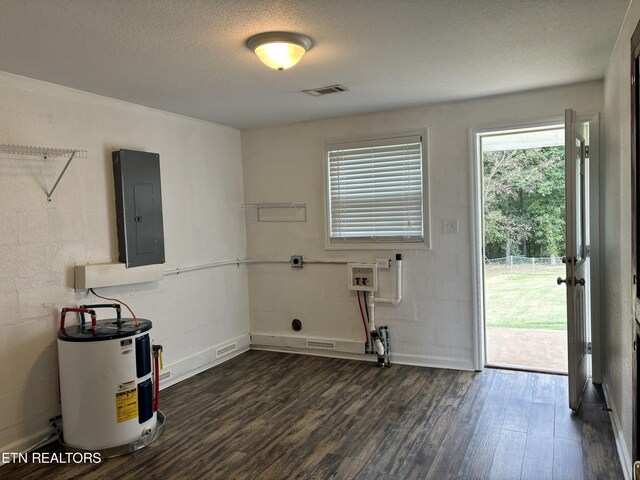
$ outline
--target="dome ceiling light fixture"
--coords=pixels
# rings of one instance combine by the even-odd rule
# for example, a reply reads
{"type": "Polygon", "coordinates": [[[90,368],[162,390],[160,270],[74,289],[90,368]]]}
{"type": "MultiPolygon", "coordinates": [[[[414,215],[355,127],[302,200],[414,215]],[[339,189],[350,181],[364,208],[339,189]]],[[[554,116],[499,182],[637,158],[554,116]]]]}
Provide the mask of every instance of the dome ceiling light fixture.
{"type": "Polygon", "coordinates": [[[271,68],[281,71],[289,68],[297,64],[302,57],[313,45],[312,40],[304,35],[288,32],[266,32],[250,37],[246,43],[247,47],[253,51],[264,64],[271,68]]]}

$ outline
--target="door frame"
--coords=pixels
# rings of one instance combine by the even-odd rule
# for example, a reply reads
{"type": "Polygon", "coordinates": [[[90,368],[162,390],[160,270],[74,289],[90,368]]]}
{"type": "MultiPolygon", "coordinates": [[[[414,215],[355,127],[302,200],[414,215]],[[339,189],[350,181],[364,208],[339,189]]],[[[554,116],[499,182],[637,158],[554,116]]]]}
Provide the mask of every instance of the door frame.
{"type": "MultiPolygon", "coordinates": [[[[483,217],[483,204],[482,171],[479,136],[496,132],[529,129],[555,125],[564,125],[563,108],[559,115],[530,121],[517,121],[483,125],[469,128],[470,192],[471,241],[472,273],[473,356],[472,360],[474,370],[482,371],[486,364],[486,337],[484,311],[485,300],[484,283],[484,264],[483,260],[484,238],[482,221],[483,217]]],[[[591,287],[590,292],[591,324],[590,339],[592,343],[591,370],[594,383],[601,383],[602,379],[601,359],[602,355],[601,316],[600,248],[601,244],[599,190],[601,148],[599,118],[600,114],[596,112],[577,116],[580,122],[589,122],[589,210],[590,214],[589,233],[590,238],[589,251],[591,262],[591,287]]]]}
{"type": "Polygon", "coordinates": [[[640,176],[638,156],[640,152],[640,138],[639,134],[640,124],[640,111],[637,85],[640,80],[637,74],[636,61],[640,55],[640,20],[637,24],[630,40],[630,107],[631,113],[630,126],[631,150],[631,235],[632,257],[632,271],[634,287],[633,304],[632,310],[633,316],[633,322],[632,377],[632,463],[640,460],[640,449],[638,408],[639,386],[638,377],[640,368],[639,361],[638,343],[640,339],[640,326],[638,316],[640,312],[640,285],[638,281],[639,270],[638,265],[639,259],[639,236],[640,226],[638,221],[640,198],[639,199],[640,176]]]}

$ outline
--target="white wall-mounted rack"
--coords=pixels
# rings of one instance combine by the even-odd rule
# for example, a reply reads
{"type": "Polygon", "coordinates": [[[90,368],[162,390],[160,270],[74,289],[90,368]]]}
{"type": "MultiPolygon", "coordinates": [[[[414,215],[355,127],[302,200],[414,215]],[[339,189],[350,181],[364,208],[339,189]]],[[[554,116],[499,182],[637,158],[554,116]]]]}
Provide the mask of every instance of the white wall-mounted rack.
{"type": "Polygon", "coordinates": [[[290,222],[303,223],[307,222],[307,216],[306,203],[296,202],[289,202],[285,203],[242,203],[242,209],[251,208],[256,208],[257,222],[290,222]],[[299,210],[303,210],[304,215],[304,219],[266,219],[262,217],[260,211],[266,209],[295,209],[294,218],[299,210]]]}
{"type": "Polygon", "coordinates": [[[48,201],[51,202],[52,195],[73,159],[76,158],[87,158],[87,150],[61,148],[34,146],[6,144],[0,144],[0,155],[31,157],[40,157],[46,160],[50,158],[68,157],[68,159],[50,191],[46,192],[48,201]]]}

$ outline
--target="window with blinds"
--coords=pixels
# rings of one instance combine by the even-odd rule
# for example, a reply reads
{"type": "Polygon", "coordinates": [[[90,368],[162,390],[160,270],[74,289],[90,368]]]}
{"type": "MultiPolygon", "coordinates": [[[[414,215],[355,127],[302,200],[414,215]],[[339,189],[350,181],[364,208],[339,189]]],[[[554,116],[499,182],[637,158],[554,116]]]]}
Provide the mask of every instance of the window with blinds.
{"type": "Polygon", "coordinates": [[[408,136],[328,146],[326,151],[328,196],[328,219],[329,240],[331,244],[384,242],[418,243],[424,241],[423,214],[423,179],[422,136],[408,136]]]}

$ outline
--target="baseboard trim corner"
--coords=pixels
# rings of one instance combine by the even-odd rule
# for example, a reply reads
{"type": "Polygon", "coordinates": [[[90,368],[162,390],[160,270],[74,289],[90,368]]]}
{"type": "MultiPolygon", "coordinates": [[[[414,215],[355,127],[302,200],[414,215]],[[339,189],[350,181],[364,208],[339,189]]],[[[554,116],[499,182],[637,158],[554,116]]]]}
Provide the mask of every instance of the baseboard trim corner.
{"type": "Polygon", "coordinates": [[[160,390],[162,390],[194,376],[250,350],[251,346],[251,338],[248,333],[239,337],[233,338],[207,348],[165,366],[164,370],[171,370],[171,377],[161,382],[160,390]],[[216,351],[235,342],[238,345],[236,349],[221,357],[217,358],[216,351]]]}
{"type": "MultiPolygon", "coordinates": [[[[45,441],[42,440],[50,436],[53,432],[53,428],[49,426],[30,435],[22,438],[6,446],[0,447],[0,452],[11,453],[27,453],[32,447],[40,442],[43,442],[37,446],[39,447],[45,446],[58,440],[57,434],[45,441]]],[[[9,463],[3,462],[1,454],[0,456],[0,467],[9,463]]]]}
{"type": "Polygon", "coordinates": [[[610,410],[609,413],[614,434],[619,457],[624,475],[625,480],[633,480],[632,467],[632,463],[626,443],[619,419],[610,391],[607,380],[604,380],[602,385],[606,403],[610,410]]]}
{"type": "MultiPolygon", "coordinates": [[[[366,355],[363,351],[363,343],[349,340],[329,339],[334,343],[336,348],[331,350],[322,350],[309,348],[305,346],[306,337],[299,337],[283,335],[272,335],[260,333],[251,335],[251,349],[318,356],[365,361],[377,361],[376,355],[366,355]]],[[[399,353],[395,353],[392,348],[391,353],[391,363],[432,368],[440,368],[457,370],[474,371],[472,359],[468,359],[399,353]]]]}

